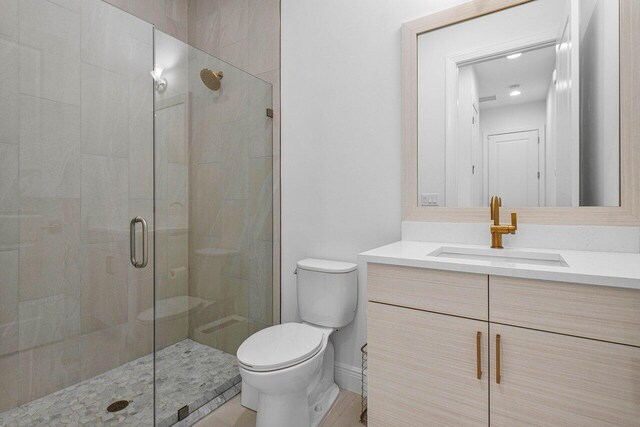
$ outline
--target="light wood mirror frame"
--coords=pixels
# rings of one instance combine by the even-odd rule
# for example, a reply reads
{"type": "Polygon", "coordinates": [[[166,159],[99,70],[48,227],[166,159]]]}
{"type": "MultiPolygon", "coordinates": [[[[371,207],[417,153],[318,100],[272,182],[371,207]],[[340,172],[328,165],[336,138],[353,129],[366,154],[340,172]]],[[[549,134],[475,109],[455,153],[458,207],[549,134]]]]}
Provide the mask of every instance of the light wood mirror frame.
{"type": "MultiPolygon", "coordinates": [[[[620,195],[621,207],[504,207],[507,211],[517,211],[519,223],[538,224],[640,226],[640,78],[640,50],[636,44],[640,37],[640,0],[620,0],[620,195]]],[[[417,38],[421,34],[529,2],[534,0],[476,0],[402,24],[402,82],[403,162],[403,221],[489,222],[489,208],[418,207],[418,128],[417,61],[417,38]]]]}

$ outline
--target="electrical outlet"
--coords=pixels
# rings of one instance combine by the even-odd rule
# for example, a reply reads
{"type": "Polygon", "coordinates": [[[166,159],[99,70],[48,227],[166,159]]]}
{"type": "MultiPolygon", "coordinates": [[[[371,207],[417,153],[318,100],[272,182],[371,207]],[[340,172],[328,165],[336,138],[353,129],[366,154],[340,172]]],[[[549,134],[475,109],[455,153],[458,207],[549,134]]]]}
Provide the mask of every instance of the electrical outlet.
{"type": "Polygon", "coordinates": [[[431,207],[438,206],[439,204],[438,200],[439,196],[439,193],[421,193],[420,198],[420,205],[424,207],[431,207]]]}

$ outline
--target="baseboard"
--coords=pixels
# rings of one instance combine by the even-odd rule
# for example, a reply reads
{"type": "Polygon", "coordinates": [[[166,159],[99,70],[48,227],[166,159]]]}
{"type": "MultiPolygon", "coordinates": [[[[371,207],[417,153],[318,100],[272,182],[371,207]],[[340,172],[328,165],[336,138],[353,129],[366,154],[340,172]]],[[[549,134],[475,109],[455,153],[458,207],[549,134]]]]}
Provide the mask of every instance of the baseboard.
{"type": "Polygon", "coordinates": [[[335,381],[340,388],[345,389],[360,394],[361,390],[362,375],[360,366],[357,367],[335,362],[334,369],[335,381]]]}

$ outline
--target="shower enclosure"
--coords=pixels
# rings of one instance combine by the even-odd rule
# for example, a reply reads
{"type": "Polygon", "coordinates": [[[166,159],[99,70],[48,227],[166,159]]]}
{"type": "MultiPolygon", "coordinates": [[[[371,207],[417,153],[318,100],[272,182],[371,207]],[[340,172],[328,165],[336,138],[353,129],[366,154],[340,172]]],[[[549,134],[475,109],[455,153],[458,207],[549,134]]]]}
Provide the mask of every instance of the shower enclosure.
{"type": "Polygon", "coordinates": [[[66,1],[22,0],[0,8],[0,319],[0,425],[189,425],[239,392],[240,378],[234,353],[247,335],[272,324],[272,124],[268,114],[272,102],[271,85],[157,30],[153,26],[99,0],[66,1]],[[214,91],[200,79],[203,68],[223,77],[214,91]]]}

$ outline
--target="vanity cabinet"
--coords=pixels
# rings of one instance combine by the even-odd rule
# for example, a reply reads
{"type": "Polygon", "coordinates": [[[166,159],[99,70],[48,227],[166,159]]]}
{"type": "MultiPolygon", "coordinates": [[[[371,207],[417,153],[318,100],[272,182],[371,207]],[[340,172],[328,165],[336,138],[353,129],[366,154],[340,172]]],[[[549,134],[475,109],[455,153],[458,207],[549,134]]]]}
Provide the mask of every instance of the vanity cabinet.
{"type": "Polygon", "coordinates": [[[491,425],[508,427],[517,426],[640,426],[640,348],[492,323],[491,328],[491,344],[490,415],[491,425]],[[500,341],[500,384],[497,383],[498,359],[496,339],[499,335],[500,341]]]}
{"type": "Polygon", "coordinates": [[[480,425],[505,426],[640,426],[640,291],[620,288],[520,279],[368,263],[368,308],[369,426],[400,426],[480,425]]]}
{"type": "Polygon", "coordinates": [[[368,303],[369,328],[368,337],[368,368],[371,375],[368,382],[370,407],[368,417],[371,426],[424,426],[427,421],[430,425],[473,426],[486,426],[488,421],[488,322],[480,321],[377,303],[368,303]]]}

